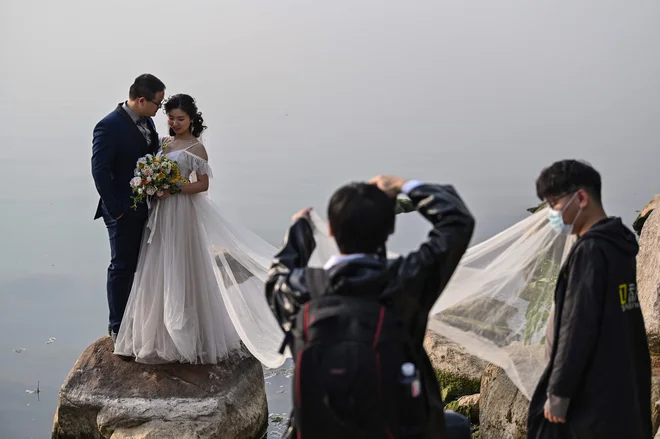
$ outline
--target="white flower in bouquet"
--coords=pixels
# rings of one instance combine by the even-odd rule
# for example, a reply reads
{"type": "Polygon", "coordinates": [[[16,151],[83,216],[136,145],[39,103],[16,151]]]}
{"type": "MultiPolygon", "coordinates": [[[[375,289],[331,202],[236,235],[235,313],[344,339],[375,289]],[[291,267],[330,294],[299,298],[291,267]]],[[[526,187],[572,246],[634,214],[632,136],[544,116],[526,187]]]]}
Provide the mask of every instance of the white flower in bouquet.
{"type": "Polygon", "coordinates": [[[190,183],[187,180],[181,177],[178,164],[170,159],[163,155],[154,156],[150,154],[139,159],[134,173],[134,177],[130,180],[130,186],[135,196],[130,197],[134,200],[132,207],[136,211],[138,207],[138,203],[148,202],[148,198],[157,194],[161,196],[166,193],[175,194],[181,192],[180,186],[190,183]]]}

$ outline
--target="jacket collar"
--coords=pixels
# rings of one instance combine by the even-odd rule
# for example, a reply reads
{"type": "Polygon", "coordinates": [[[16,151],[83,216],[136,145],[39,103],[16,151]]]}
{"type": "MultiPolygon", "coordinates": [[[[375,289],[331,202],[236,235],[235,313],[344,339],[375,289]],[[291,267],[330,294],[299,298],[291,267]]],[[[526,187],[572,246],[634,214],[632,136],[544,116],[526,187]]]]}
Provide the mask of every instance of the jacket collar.
{"type": "Polygon", "coordinates": [[[361,254],[339,255],[334,255],[331,257],[329,259],[323,267],[325,270],[329,270],[335,266],[346,262],[363,258],[367,255],[359,253],[361,254]]]}
{"type": "MultiPolygon", "coordinates": [[[[335,292],[343,294],[360,296],[364,297],[373,295],[378,296],[383,292],[389,280],[388,264],[387,260],[374,255],[351,255],[350,257],[338,258],[331,261],[336,263],[326,270],[331,287],[335,292]]],[[[330,265],[330,261],[325,265],[330,265]]]]}
{"type": "MultiPolygon", "coordinates": [[[[119,103],[116,109],[117,112],[120,116],[131,128],[136,136],[140,139],[143,144],[143,150],[149,150],[147,142],[144,136],[131,116],[124,108],[124,102],[119,103]]],[[[150,131],[153,139],[153,130],[150,123],[150,131]]],[[[154,146],[152,143],[152,147],[154,146]]]]}

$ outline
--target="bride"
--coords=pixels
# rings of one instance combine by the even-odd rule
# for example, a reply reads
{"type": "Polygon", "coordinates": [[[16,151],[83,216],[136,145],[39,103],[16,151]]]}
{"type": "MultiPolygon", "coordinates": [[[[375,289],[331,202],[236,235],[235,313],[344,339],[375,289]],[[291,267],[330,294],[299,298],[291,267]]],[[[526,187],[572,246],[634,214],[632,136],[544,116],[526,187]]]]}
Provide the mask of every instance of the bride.
{"type": "Polygon", "coordinates": [[[181,362],[203,364],[217,363],[243,343],[266,367],[279,367],[285,359],[278,351],[283,335],[265,300],[263,287],[272,255],[276,254],[276,249],[246,229],[225,219],[207,193],[211,172],[206,149],[199,139],[206,126],[193,98],[183,93],[170,98],[164,106],[168,119],[170,136],[163,139],[158,154],[177,162],[182,176],[190,180],[177,195],[165,194],[153,202],[141,247],[137,271],[115,346],[115,354],[134,357],[136,361],[146,363],[181,362]]]}

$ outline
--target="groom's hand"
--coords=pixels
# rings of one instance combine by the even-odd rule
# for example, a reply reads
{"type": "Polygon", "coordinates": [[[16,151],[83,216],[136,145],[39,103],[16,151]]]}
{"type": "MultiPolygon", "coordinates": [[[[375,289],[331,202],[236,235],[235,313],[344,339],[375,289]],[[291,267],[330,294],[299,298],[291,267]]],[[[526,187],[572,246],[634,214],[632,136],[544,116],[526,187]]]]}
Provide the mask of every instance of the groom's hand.
{"type": "Polygon", "coordinates": [[[311,219],[310,214],[313,208],[309,207],[303,209],[297,213],[292,217],[292,221],[295,222],[299,219],[304,219],[311,223],[311,219]]]}
{"type": "Polygon", "coordinates": [[[400,193],[403,186],[406,180],[399,177],[386,175],[380,175],[371,179],[369,183],[375,185],[384,192],[391,197],[396,197],[400,193]]]}

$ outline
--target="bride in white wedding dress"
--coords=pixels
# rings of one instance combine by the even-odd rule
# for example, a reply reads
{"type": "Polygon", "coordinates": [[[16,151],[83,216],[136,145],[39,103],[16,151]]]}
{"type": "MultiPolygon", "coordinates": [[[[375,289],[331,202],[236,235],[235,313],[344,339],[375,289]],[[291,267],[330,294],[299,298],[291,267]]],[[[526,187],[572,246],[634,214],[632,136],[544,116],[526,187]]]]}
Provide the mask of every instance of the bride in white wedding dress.
{"type": "Polygon", "coordinates": [[[263,288],[271,258],[277,250],[245,228],[224,219],[217,206],[206,193],[212,174],[205,149],[198,139],[205,127],[193,98],[187,95],[174,95],[165,104],[171,136],[164,138],[159,153],[178,163],[181,175],[192,182],[175,195],[166,195],[153,203],[141,246],[137,271],[115,345],[115,354],[135,357],[136,361],[146,363],[182,362],[204,364],[216,363],[226,357],[230,351],[240,348],[240,340],[267,367],[279,367],[285,358],[277,352],[283,335],[266,302],[263,288]]]}

